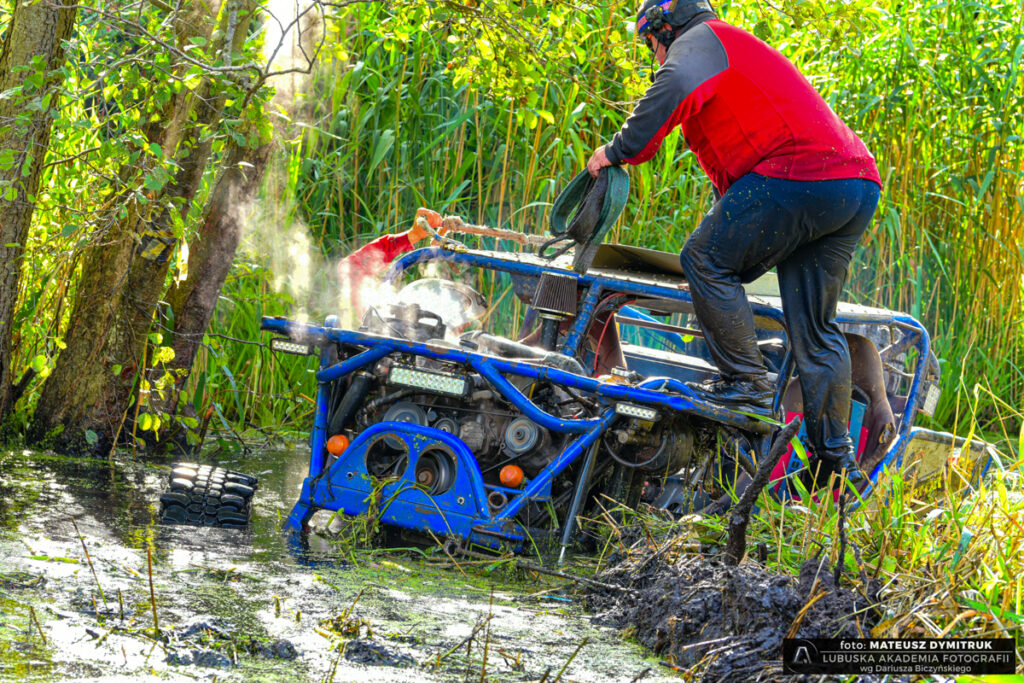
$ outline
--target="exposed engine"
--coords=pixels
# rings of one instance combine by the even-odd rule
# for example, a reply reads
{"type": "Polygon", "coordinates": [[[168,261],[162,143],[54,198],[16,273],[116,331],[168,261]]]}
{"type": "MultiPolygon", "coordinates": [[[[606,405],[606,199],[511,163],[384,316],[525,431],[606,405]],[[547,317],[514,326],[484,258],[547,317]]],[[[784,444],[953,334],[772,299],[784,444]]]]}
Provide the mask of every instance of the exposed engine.
{"type": "MultiPolygon", "coordinates": [[[[536,476],[567,447],[574,435],[551,432],[532,421],[488,386],[484,379],[461,364],[432,360],[421,355],[391,354],[364,371],[353,373],[345,384],[339,383],[331,397],[329,434],[345,433],[351,438],[379,422],[404,422],[456,435],[472,452],[486,485],[499,486],[502,467],[516,464],[528,480],[536,476]]],[[[520,343],[476,330],[459,334],[463,328],[483,311],[478,294],[467,287],[438,279],[427,286],[418,284],[410,302],[400,292],[398,303],[390,304],[385,312],[372,307],[365,316],[360,331],[428,344],[462,348],[554,368],[579,375],[587,374],[576,359],[550,350],[520,343]],[[428,291],[442,312],[429,311],[428,291]]],[[[685,418],[646,420],[623,415],[602,438],[596,481],[603,481],[608,488],[631,480],[637,492],[645,479],[636,473],[666,476],[677,472],[691,461],[695,448],[695,431],[685,418]]],[[[554,416],[567,419],[594,417],[606,408],[568,388],[521,378],[511,380],[537,407],[554,416]]],[[[400,438],[386,436],[367,450],[367,469],[377,477],[398,476],[407,466],[400,438]]],[[[428,491],[443,491],[455,476],[455,461],[441,452],[419,457],[415,480],[428,491]]],[[[561,478],[552,493],[557,508],[572,492],[571,480],[561,478]]],[[[494,508],[505,501],[491,501],[494,508]]]]}
{"type": "MultiPolygon", "coordinates": [[[[511,463],[519,466],[528,478],[536,475],[564,448],[565,435],[554,435],[519,413],[492,391],[480,377],[457,364],[432,361],[421,356],[400,357],[392,355],[378,362],[371,372],[356,373],[343,393],[332,401],[331,433],[347,432],[354,435],[373,424],[384,421],[398,421],[429,427],[460,437],[477,459],[486,483],[498,484],[500,468],[511,463]],[[430,373],[424,381],[435,378],[436,386],[424,391],[395,381],[396,368],[412,377],[419,373],[430,373]],[[464,379],[468,386],[446,392],[445,382],[454,383],[464,379]]],[[[461,344],[464,348],[477,349],[504,357],[525,358],[571,371],[582,372],[576,360],[476,331],[456,336],[459,329],[483,312],[478,294],[466,286],[437,279],[425,287],[419,280],[410,297],[404,297],[409,287],[399,293],[399,303],[389,305],[387,313],[374,308],[366,313],[360,331],[434,344],[461,344]],[[420,306],[426,291],[437,300],[444,313],[435,313],[420,306]]],[[[549,413],[567,418],[577,416],[583,407],[563,391],[545,387],[521,386],[549,413]]],[[[369,467],[375,474],[384,475],[401,467],[394,454],[383,447],[374,450],[369,467]]],[[[446,475],[443,464],[435,472],[422,473],[423,484],[446,475]]]]}

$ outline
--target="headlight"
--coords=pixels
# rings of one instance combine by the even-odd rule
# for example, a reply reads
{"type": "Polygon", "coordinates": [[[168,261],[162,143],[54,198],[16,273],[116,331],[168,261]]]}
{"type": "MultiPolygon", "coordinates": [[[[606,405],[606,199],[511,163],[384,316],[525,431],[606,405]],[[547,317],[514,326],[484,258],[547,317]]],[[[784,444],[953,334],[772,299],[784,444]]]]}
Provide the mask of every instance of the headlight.
{"type": "Polygon", "coordinates": [[[635,418],[646,421],[652,422],[657,420],[659,416],[658,411],[652,408],[642,406],[634,404],[622,402],[615,403],[615,411],[617,414],[635,418]]]}
{"type": "Polygon", "coordinates": [[[273,352],[279,352],[298,355],[312,355],[316,353],[316,347],[308,343],[298,342],[283,338],[272,338],[270,341],[270,347],[273,352]]]}
{"type": "Polygon", "coordinates": [[[390,371],[388,380],[391,384],[421,389],[428,392],[459,397],[466,395],[468,384],[467,377],[439,371],[426,370],[397,365],[393,365],[390,371]]]}

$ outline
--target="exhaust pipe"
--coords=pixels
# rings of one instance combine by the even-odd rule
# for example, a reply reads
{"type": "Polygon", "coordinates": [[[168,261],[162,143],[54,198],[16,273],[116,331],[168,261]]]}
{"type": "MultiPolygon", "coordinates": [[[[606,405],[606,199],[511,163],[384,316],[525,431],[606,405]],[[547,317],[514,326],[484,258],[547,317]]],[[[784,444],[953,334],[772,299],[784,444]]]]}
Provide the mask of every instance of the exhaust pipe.
{"type": "Polygon", "coordinates": [[[502,491],[492,491],[487,498],[489,507],[493,511],[503,508],[508,502],[507,496],[502,491]]]}

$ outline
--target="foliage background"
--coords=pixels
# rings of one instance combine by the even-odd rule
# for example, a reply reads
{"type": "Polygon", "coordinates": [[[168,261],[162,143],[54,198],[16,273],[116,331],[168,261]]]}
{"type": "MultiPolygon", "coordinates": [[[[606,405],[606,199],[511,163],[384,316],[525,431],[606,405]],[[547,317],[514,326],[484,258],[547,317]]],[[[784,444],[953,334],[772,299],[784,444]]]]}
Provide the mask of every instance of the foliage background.
{"type": "MultiPolygon", "coordinates": [[[[311,78],[278,82],[277,106],[268,113],[281,143],[257,205],[244,207],[250,225],[188,389],[200,412],[212,405],[227,425],[291,425],[301,430],[311,410],[311,367],[276,363],[256,342],[259,314],[327,313],[322,294],[331,276],[331,262],[374,235],[408,228],[420,204],[497,226],[544,233],[546,207],[596,147],[616,131],[647,82],[650,56],[630,35],[633,1],[581,7],[556,0],[407,2],[359,3],[333,9],[322,26],[326,44],[311,78]]],[[[1020,427],[1022,246],[1024,203],[1024,91],[1021,78],[1024,4],[1019,0],[932,2],[786,0],[775,5],[739,0],[718,7],[724,19],[753,30],[792,59],[874,152],[885,182],[881,206],[852,266],[847,294],[857,302],[905,310],[930,328],[943,369],[943,396],[934,422],[950,428],[974,427],[1015,441],[1020,427]]],[[[112,38],[82,23],[74,45],[80,61],[68,65],[67,96],[58,114],[50,156],[62,162],[49,165],[26,266],[14,373],[34,364],[45,371],[59,350],[91,202],[106,197],[109,173],[74,156],[108,137],[129,135],[139,85],[107,83],[103,93],[119,105],[113,114],[98,113],[93,99],[83,98],[98,78],[84,66],[113,58],[112,38]]],[[[711,202],[710,185],[675,132],[651,163],[631,170],[631,200],[613,235],[620,242],[677,251],[711,202]]],[[[495,300],[505,292],[502,281],[478,282],[495,300]]],[[[194,229],[187,216],[181,234],[194,229]]],[[[32,392],[21,408],[31,410],[32,392]]]]}
{"type": "MultiPolygon", "coordinates": [[[[552,0],[403,2],[334,4],[322,26],[325,47],[310,78],[278,79],[275,103],[228,110],[228,118],[209,127],[216,159],[236,134],[274,129],[278,153],[257,202],[235,207],[249,225],[186,391],[193,410],[230,429],[307,429],[312,415],[313,362],[276,362],[260,343],[259,315],[330,313],[332,263],[369,237],[408,228],[416,207],[423,205],[496,226],[544,233],[546,208],[595,147],[612,136],[647,83],[650,55],[629,36],[633,0],[588,6],[552,0]]],[[[720,6],[723,18],[754,31],[792,59],[875,153],[886,185],[878,213],[853,262],[847,295],[857,302],[904,310],[926,323],[942,363],[944,393],[933,423],[967,434],[981,432],[1020,454],[1024,436],[1021,426],[1024,193],[1024,5],[1023,1],[825,0],[734,1],[720,6]]],[[[100,29],[83,10],[62,71],[63,82],[24,266],[13,363],[16,377],[31,367],[45,379],[62,348],[87,246],[102,243],[104,223],[143,190],[167,183],[174,164],[137,138],[140,125],[181,85],[159,80],[159,57],[115,73],[114,67],[138,51],[159,52],[100,29]]],[[[949,495],[936,511],[905,493],[897,476],[889,503],[864,514],[850,533],[877,575],[900,580],[902,612],[886,623],[892,634],[996,634],[1021,625],[1020,478],[995,478],[978,496],[949,495]]],[[[711,202],[710,186],[675,133],[649,165],[630,169],[633,196],[613,236],[619,242],[677,251],[711,202]]],[[[828,547],[838,512],[825,505],[772,507],[751,533],[775,540],[776,564],[793,569],[819,545],[828,547]]],[[[196,237],[198,216],[190,211],[172,226],[180,240],[167,285],[186,278],[183,246],[196,237]]],[[[476,284],[495,302],[506,294],[506,283],[486,277],[476,284]]],[[[24,424],[40,394],[38,381],[17,407],[24,424]]],[[[9,22],[11,1],[0,3],[0,33],[9,22]]],[[[214,172],[201,179],[200,201],[210,193],[214,172]]]]}
{"type": "MultiPolygon", "coordinates": [[[[267,192],[294,202],[289,217],[304,222],[317,249],[337,257],[371,236],[408,227],[416,206],[425,205],[493,225],[543,233],[546,207],[597,146],[612,136],[647,83],[649,55],[629,33],[632,2],[613,2],[581,12],[563,3],[532,0],[513,4],[403,4],[390,11],[376,6],[351,7],[330,25],[332,50],[322,60],[300,109],[307,116],[285,162],[284,179],[267,192]]],[[[922,320],[931,331],[942,364],[944,393],[934,420],[941,426],[965,428],[969,414],[957,391],[981,383],[979,411],[983,430],[1017,436],[1014,415],[995,409],[1001,399],[1016,407],[1021,397],[1021,325],[1024,99],[1021,76],[1024,5],[1011,0],[984,5],[973,2],[788,2],[776,7],[741,0],[720,7],[723,18],[754,31],[793,60],[876,155],[886,185],[876,218],[851,267],[847,296],[858,302],[903,310],[922,320]]],[[[710,186],[676,131],[649,165],[631,168],[631,200],[615,232],[616,241],[677,251],[711,202],[710,186]]]]}

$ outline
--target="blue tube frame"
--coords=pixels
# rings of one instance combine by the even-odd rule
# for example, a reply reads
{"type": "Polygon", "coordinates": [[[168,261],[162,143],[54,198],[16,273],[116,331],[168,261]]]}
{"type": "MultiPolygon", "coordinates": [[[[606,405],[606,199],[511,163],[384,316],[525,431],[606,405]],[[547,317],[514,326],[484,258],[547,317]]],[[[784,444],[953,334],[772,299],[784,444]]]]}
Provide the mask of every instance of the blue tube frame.
{"type": "MultiPolygon", "coordinates": [[[[478,514],[472,540],[488,543],[492,538],[521,543],[523,536],[514,519],[529,501],[543,499],[555,478],[580,457],[615,422],[614,402],[627,401],[666,411],[683,413],[742,430],[764,433],[771,431],[772,425],[700,400],[685,384],[674,378],[653,377],[634,387],[606,381],[524,361],[510,360],[446,345],[422,343],[331,327],[301,324],[280,318],[263,318],[261,328],[323,347],[331,343],[364,350],[331,365],[325,352],[321,356],[309,472],[302,495],[289,521],[297,528],[305,521],[299,512],[329,502],[313,497],[317,478],[326,478],[345,461],[341,458],[325,468],[330,383],[397,352],[460,364],[472,369],[494,390],[532,421],[553,432],[578,435],[568,446],[521,491],[511,492],[507,506],[491,515],[478,514]],[[506,374],[547,382],[589,393],[606,407],[599,417],[568,420],[543,411],[506,378],[506,374]]],[[[576,278],[585,294],[575,321],[560,351],[574,357],[602,298],[613,293],[655,299],[674,300],[693,305],[688,290],[680,287],[645,283],[588,273],[581,275],[568,270],[480,252],[432,247],[409,253],[394,261],[385,278],[394,283],[410,268],[422,262],[443,260],[518,276],[537,277],[551,269],[576,278]]],[[[887,467],[900,466],[917,411],[931,344],[925,327],[908,315],[893,313],[880,320],[876,311],[864,315],[848,314],[837,316],[838,322],[892,324],[910,335],[919,355],[897,437],[870,475],[872,483],[887,467]]],[[[753,314],[776,321],[785,329],[782,308],[752,301],[753,314]]],[[[793,370],[792,353],[787,353],[775,400],[778,407],[786,380],[793,370]]]]}

